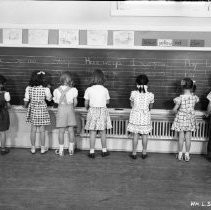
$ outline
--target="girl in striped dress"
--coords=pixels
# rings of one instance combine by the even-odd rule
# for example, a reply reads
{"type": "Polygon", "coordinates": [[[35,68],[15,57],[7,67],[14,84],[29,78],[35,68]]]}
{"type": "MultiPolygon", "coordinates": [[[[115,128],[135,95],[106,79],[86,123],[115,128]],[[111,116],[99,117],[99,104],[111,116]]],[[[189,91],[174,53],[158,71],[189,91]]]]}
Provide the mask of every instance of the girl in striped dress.
{"type": "Polygon", "coordinates": [[[96,135],[97,131],[100,131],[101,135],[102,151],[102,157],[108,156],[109,154],[107,150],[106,139],[106,129],[111,129],[112,127],[110,118],[108,110],[106,106],[109,102],[110,98],[108,90],[104,85],[105,79],[104,75],[102,71],[97,69],[93,73],[91,82],[91,86],[86,89],[84,96],[85,102],[85,106],[88,111],[87,116],[87,121],[85,127],[85,129],[90,131],[90,152],[88,156],[91,158],[95,158],[95,145],[96,135]]]}
{"type": "Polygon", "coordinates": [[[34,73],[33,71],[31,78],[27,87],[25,91],[24,106],[26,107],[28,106],[26,118],[26,122],[31,124],[31,132],[30,136],[31,142],[31,153],[34,154],[36,153],[35,143],[36,139],[36,134],[39,130],[40,132],[41,144],[41,154],[42,154],[46,153],[47,149],[45,147],[45,127],[46,125],[50,125],[50,116],[48,111],[46,102],[45,100],[51,101],[52,97],[50,90],[47,86],[47,84],[45,72],[41,71],[35,71],[34,73]]]}
{"type": "Polygon", "coordinates": [[[61,74],[60,79],[61,86],[54,90],[53,94],[54,96],[53,98],[54,102],[58,104],[58,110],[56,120],[56,126],[59,130],[59,147],[60,148],[55,151],[56,155],[63,156],[64,156],[64,134],[66,129],[68,130],[69,138],[69,155],[73,155],[74,154],[75,144],[75,140],[74,127],[76,126],[76,122],[75,111],[74,109],[77,104],[77,102],[78,90],[74,87],[73,86],[73,81],[69,72],[65,72],[61,74]]]}
{"type": "Polygon", "coordinates": [[[189,155],[191,144],[191,138],[192,132],[196,130],[197,126],[197,123],[195,115],[195,111],[194,109],[195,105],[199,100],[198,96],[194,95],[194,90],[195,92],[196,87],[193,81],[189,78],[184,78],[181,82],[181,87],[184,93],[174,99],[175,107],[174,105],[173,112],[177,114],[176,115],[172,125],[172,130],[178,131],[179,135],[178,148],[179,152],[177,156],[178,160],[183,160],[183,157],[185,161],[189,161],[190,159],[190,155],[189,155]],[[184,140],[185,140],[186,152],[184,157],[182,153],[184,140]]]}

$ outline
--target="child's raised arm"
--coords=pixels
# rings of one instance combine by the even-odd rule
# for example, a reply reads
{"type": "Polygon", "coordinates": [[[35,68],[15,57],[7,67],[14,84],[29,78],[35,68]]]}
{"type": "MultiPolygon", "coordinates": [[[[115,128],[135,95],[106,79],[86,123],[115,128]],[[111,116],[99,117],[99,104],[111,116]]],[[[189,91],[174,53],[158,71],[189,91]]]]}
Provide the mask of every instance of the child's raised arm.
{"type": "Polygon", "coordinates": [[[52,100],[52,96],[51,92],[49,88],[46,88],[45,90],[46,100],[51,101],[52,100]]]}
{"type": "Polygon", "coordinates": [[[150,103],[149,105],[149,109],[150,111],[153,107],[153,103],[150,103]]]}
{"type": "Polygon", "coordinates": [[[73,103],[74,107],[76,107],[78,103],[77,97],[76,97],[74,98],[73,99],[73,103]]]}
{"type": "Polygon", "coordinates": [[[89,100],[85,100],[85,107],[88,111],[89,107],[89,100]]]}
{"type": "Polygon", "coordinates": [[[174,112],[172,113],[177,113],[177,111],[180,105],[179,104],[175,104],[175,105],[172,111],[174,112]]]}
{"type": "Polygon", "coordinates": [[[209,103],[207,107],[207,114],[210,115],[211,113],[211,101],[209,101],[209,103]]]}

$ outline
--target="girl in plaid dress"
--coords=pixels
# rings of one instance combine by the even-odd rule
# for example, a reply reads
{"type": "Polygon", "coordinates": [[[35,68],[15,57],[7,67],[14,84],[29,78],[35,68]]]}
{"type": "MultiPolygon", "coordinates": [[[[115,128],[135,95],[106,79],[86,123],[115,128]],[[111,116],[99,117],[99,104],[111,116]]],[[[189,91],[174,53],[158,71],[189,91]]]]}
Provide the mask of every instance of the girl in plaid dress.
{"type": "Polygon", "coordinates": [[[57,155],[62,156],[64,155],[64,134],[66,129],[68,130],[69,136],[69,154],[72,155],[74,154],[75,145],[75,141],[74,126],[76,126],[76,122],[75,111],[74,109],[77,104],[77,102],[78,90],[74,87],[73,86],[73,81],[69,72],[65,72],[61,74],[60,78],[61,86],[54,90],[53,94],[54,96],[53,98],[54,102],[58,104],[58,110],[56,120],[56,126],[59,130],[59,148],[55,152],[57,155]]]}
{"type": "Polygon", "coordinates": [[[31,140],[31,152],[33,155],[36,151],[35,146],[36,137],[36,133],[39,129],[40,133],[41,143],[41,154],[44,154],[47,150],[45,147],[45,126],[50,124],[50,117],[45,100],[51,101],[52,97],[50,90],[47,86],[45,72],[41,71],[37,71],[32,73],[31,79],[25,91],[24,106],[27,107],[28,105],[26,120],[27,123],[31,123],[31,132],[30,136],[31,140]]]}
{"type": "Polygon", "coordinates": [[[131,155],[132,160],[137,158],[136,152],[138,143],[138,138],[139,134],[142,135],[142,145],[143,149],[142,153],[142,157],[144,160],[147,156],[147,151],[148,135],[151,131],[152,129],[151,116],[150,111],[152,108],[154,101],[154,94],[150,92],[147,91],[148,78],[147,76],[143,74],[144,75],[139,75],[136,79],[137,90],[131,92],[130,100],[132,109],[130,114],[129,123],[127,129],[130,132],[134,134],[133,137],[133,151],[131,155]]]}
{"type": "Polygon", "coordinates": [[[193,81],[189,78],[184,78],[181,82],[181,87],[183,91],[183,94],[178,97],[177,96],[174,100],[175,106],[174,105],[173,112],[177,114],[176,115],[172,125],[172,130],[178,131],[179,135],[178,148],[179,152],[177,156],[178,160],[183,160],[183,153],[182,155],[183,147],[184,140],[185,138],[186,152],[184,157],[186,162],[190,160],[190,155],[189,155],[191,144],[191,133],[196,130],[197,126],[196,118],[194,109],[195,105],[199,100],[198,96],[194,95],[193,92],[195,91],[196,87],[193,81]]]}
{"type": "Polygon", "coordinates": [[[85,127],[85,129],[90,131],[90,152],[88,156],[91,158],[95,158],[95,150],[94,152],[96,136],[97,131],[100,131],[101,135],[102,151],[102,157],[108,156],[109,154],[107,150],[106,141],[106,129],[111,129],[112,127],[110,118],[108,110],[106,106],[109,102],[110,98],[109,94],[108,89],[103,86],[105,79],[103,72],[100,70],[95,70],[93,73],[90,87],[86,89],[84,97],[85,99],[85,106],[88,111],[87,116],[87,121],[85,127]]]}
{"type": "Polygon", "coordinates": [[[4,86],[6,82],[6,80],[1,74],[0,77],[0,129],[1,147],[1,155],[5,155],[5,154],[9,153],[9,149],[5,147],[6,141],[6,132],[9,128],[10,124],[9,114],[8,112],[8,108],[10,108],[10,96],[9,92],[5,91],[5,87],[4,86]]]}

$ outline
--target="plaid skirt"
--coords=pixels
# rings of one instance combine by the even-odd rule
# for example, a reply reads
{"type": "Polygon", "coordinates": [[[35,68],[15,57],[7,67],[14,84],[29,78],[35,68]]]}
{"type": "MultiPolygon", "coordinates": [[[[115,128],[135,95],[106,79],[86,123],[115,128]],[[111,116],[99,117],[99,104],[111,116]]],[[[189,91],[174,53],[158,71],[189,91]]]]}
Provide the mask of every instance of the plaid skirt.
{"type": "Polygon", "coordinates": [[[198,124],[196,119],[195,114],[190,113],[190,114],[184,112],[178,111],[178,113],[177,113],[172,125],[172,128],[171,129],[179,132],[180,131],[194,131],[198,128],[198,124]]]}
{"type": "Polygon", "coordinates": [[[108,110],[106,107],[90,107],[88,111],[86,124],[85,127],[86,130],[100,130],[111,129],[112,127],[111,121],[108,110]]]}
{"type": "Polygon", "coordinates": [[[27,123],[31,123],[33,125],[39,126],[46,125],[50,125],[50,116],[47,108],[47,104],[45,103],[33,103],[33,102],[29,104],[26,117],[26,121],[27,123]]]}

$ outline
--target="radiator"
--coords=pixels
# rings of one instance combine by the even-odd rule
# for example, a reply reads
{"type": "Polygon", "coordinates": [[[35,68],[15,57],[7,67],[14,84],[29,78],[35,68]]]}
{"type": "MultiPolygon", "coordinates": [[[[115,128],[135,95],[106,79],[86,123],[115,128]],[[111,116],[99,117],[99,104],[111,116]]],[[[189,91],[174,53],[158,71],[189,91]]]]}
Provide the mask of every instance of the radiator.
{"type": "MultiPolygon", "coordinates": [[[[153,127],[152,131],[149,135],[149,139],[158,140],[174,140],[178,138],[178,133],[174,131],[171,130],[172,123],[174,116],[170,114],[169,115],[169,111],[155,110],[152,114],[152,127],[153,127]]],[[[113,129],[107,130],[107,137],[116,138],[132,138],[131,134],[127,132],[127,128],[129,116],[129,111],[121,112],[123,113],[117,112],[115,114],[115,110],[110,112],[113,129]]],[[[198,127],[196,131],[192,133],[192,140],[199,141],[208,141],[209,135],[209,125],[208,120],[204,119],[203,118],[203,113],[199,112],[197,113],[201,113],[197,115],[197,117],[198,127]]],[[[88,131],[84,129],[86,122],[86,115],[84,112],[81,116],[81,124],[82,126],[80,134],[83,137],[89,135],[89,131],[88,131]]]]}

